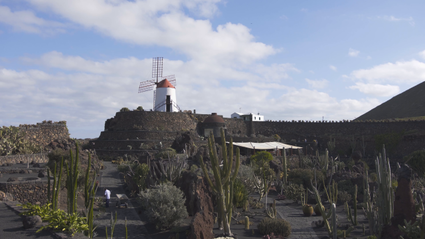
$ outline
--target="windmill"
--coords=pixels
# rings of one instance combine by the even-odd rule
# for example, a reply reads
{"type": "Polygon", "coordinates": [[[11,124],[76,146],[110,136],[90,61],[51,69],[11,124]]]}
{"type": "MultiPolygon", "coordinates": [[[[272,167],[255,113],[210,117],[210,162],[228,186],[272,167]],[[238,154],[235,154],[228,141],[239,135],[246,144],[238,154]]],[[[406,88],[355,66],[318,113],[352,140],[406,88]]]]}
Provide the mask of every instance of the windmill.
{"type": "Polygon", "coordinates": [[[180,111],[176,101],[176,91],[175,93],[176,80],[174,75],[171,75],[163,77],[163,57],[154,57],[152,60],[152,80],[149,80],[141,82],[140,83],[138,92],[140,93],[152,91],[156,85],[156,89],[154,90],[153,99],[153,111],[175,112],[180,111]]]}

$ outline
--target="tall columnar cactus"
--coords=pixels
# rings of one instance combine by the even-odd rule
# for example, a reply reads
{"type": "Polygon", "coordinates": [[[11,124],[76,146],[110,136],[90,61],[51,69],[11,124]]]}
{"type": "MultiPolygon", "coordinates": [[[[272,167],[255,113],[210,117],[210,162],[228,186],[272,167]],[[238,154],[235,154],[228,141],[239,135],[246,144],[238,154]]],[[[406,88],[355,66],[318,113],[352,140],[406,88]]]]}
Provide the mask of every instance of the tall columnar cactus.
{"type": "Polygon", "coordinates": [[[90,187],[89,180],[90,176],[91,162],[91,155],[89,152],[88,159],[87,168],[85,178],[85,186],[84,190],[85,202],[85,207],[88,208],[90,201],[90,187]]]}
{"type": "Polygon", "coordinates": [[[287,185],[287,178],[288,174],[287,167],[288,163],[287,165],[287,160],[286,151],[284,147],[283,150],[283,157],[282,161],[283,171],[283,181],[284,185],[287,185]]]}
{"type": "Polygon", "coordinates": [[[70,151],[70,160],[69,164],[66,164],[67,176],[67,182],[66,180],[67,188],[67,193],[68,213],[71,214],[76,213],[77,209],[77,184],[79,172],[79,148],[77,142],[76,145],[76,155],[74,160],[73,154],[71,148],[70,151]]]}
{"type": "Polygon", "coordinates": [[[58,180],[56,181],[56,172],[57,170],[56,165],[56,161],[55,164],[54,180],[57,183],[54,183],[53,188],[53,193],[52,204],[53,210],[57,210],[58,208],[59,195],[61,184],[60,186],[61,182],[63,169],[63,161],[64,161],[63,157],[62,157],[60,165],[58,180]]]}
{"type": "Polygon", "coordinates": [[[90,192],[88,196],[89,197],[88,208],[86,208],[87,211],[86,216],[87,214],[86,220],[87,218],[87,223],[89,227],[88,234],[89,232],[89,238],[93,238],[94,236],[94,231],[95,229],[93,221],[94,216],[93,212],[95,199],[95,195],[97,190],[96,178],[94,178],[92,183],[89,189],[90,192]]]}
{"type": "Polygon", "coordinates": [[[334,203],[331,204],[331,209],[326,215],[324,207],[321,201],[320,195],[316,187],[313,186],[313,189],[314,195],[318,205],[318,209],[323,218],[323,223],[325,227],[328,232],[329,236],[334,239],[338,238],[336,236],[337,229],[336,224],[336,207],[334,203]]]}
{"type": "Polygon", "coordinates": [[[354,215],[352,214],[351,209],[348,204],[348,202],[346,202],[347,217],[350,222],[354,225],[357,226],[358,223],[357,218],[357,195],[358,189],[357,185],[355,185],[354,202],[354,215]]]}
{"type": "MultiPolygon", "coordinates": [[[[325,186],[324,189],[327,196],[329,203],[335,203],[336,205],[337,201],[338,191],[338,186],[334,179],[333,181],[332,179],[332,183],[330,186],[329,184],[328,191],[325,186]]],[[[325,185],[324,179],[323,181],[323,185],[325,185]]]]}
{"type": "Polygon", "coordinates": [[[378,220],[379,224],[379,229],[381,230],[383,226],[389,224],[393,215],[394,197],[394,191],[391,185],[391,169],[389,160],[386,156],[385,144],[383,146],[383,150],[382,155],[378,156],[375,162],[378,179],[377,205],[379,208],[378,213],[379,211],[379,216],[378,220]]]}
{"type": "Polygon", "coordinates": [[[369,222],[370,233],[379,237],[380,237],[382,230],[383,226],[389,224],[392,216],[393,216],[394,192],[391,186],[391,169],[389,161],[386,157],[385,145],[383,147],[383,153],[378,156],[375,162],[376,170],[378,177],[377,184],[378,182],[378,189],[376,194],[372,199],[370,193],[367,175],[366,173],[365,178],[365,187],[364,191],[365,197],[366,209],[362,209],[364,210],[369,222]],[[374,206],[374,201],[377,203],[374,206]]]}
{"type": "Polygon", "coordinates": [[[229,149],[229,154],[226,146],[224,130],[221,131],[222,147],[222,167],[220,164],[215,147],[215,141],[212,135],[208,138],[209,153],[211,161],[211,165],[214,176],[215,182],[213,183],[210,178],[207,168],[203,161],[202,157],[200,158],[201,166],[207,181],[213,191],[217,195],[218,207],[218,216],[224,228],[224,234],[231,236],[230,223],[232,211],[232,185],[237,176],[240,164],[240,153],[238,147],[235,158],[233,154],[233,139],[230,140],[229,149]],[[233,165],[236,166],[232,171],[233,165]]]}

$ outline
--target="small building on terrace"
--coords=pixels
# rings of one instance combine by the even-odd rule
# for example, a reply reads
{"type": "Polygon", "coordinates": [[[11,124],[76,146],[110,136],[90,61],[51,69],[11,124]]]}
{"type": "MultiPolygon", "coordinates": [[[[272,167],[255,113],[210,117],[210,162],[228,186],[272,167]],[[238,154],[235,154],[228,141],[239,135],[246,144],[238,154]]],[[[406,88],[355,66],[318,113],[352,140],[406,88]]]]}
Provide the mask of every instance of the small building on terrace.
{"type": "Polygon", "coordinates": [[[221,129],[227,130],[226,129],[225,122],[222,116],[217,115],[217,113],[212,113],[211,115],[206,118],[205,119],[202,123],[201,127],[201,131],[204,137],[209,137],[210,135],[214,135],[214,137],[221,137],[221,129]]]}
{"type": "Polygon", "coordinates": [[[265,117],[264,116],[259,114],[260,113],[255,114],[251,113],[245,113],[233,112],[235,113],[231,114],[231,118],[235,118],[244,120],[245,121],[265,121],[265,117]]]}

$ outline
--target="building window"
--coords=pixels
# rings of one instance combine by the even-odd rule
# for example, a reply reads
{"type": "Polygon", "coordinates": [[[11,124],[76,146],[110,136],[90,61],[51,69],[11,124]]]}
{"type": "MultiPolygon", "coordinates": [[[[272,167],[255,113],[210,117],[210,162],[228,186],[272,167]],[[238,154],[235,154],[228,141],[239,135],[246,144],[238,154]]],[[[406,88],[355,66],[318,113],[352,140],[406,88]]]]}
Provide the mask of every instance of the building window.
{"type": "Polygon", "coordinates": [[[254,120],[256,120],[256,117],[254,117],[254,120]]]}

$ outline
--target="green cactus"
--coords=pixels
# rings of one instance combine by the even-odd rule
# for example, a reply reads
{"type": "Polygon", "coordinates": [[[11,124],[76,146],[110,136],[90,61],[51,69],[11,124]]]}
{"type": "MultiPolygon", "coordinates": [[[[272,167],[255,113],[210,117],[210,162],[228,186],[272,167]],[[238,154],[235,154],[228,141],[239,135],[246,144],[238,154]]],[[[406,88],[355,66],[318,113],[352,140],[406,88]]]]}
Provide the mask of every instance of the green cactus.
{"type": "Polygon", "coordinates": [[[288,174],[287,167],[288,163],[287,165],[287,160],[286,151],[284,147],[282,151],[283,153],[283,157],[282,161],[283,169],[283,182],[286,187],[288,181],[287,180],[288,174]]]}
{"type": "MultiPolygon", "coordinates": [[[[324,186],[324,189],[328,199],[329,203],[337,203],[338,193],[338,184],[334,181],[336,180],[332,180],[332,184],[330,186],[329,184],[328,191],[325,186],[324,186]]],[[[324,184],[325,185],[324,178],[323,181],[323,186],[324,184]]]]}
{"type": "Polygon", "coordinates": [[[215,141],[213,136],[210,136],[208,140],[209,152],[213,172],[215,181],[213,184],[209,176],[207,168],[203,161],[202,156],[200,159],[201,167],[205,175],[206,180],[214,192],[217,196],[218,206],[219,224],[221,222],[224,228],[224,234],[229,236],[233,235],[230,229],[230,223],[232,212],[232,197],[233,189],[232,185],[237,176],[240,164],[240,156],[239,147],[237,150],[235,160],[233,154],[233,140],[231,139],[227,153],[224,130],[221,131],[222,149],[222,167],[220,167],[220,163],[215,148],[215,141]],[[232,173],[233,164],[235,167],[232,173]]]}
{"type": "Polygon", "coordinates": [[[346,209],[347,213],[347,217],[350,222],[354,225],[357,226],[358,223],[357,218],[357,195],[358,189],[357,185],[355,185],[354,202],[354,215],[352,214],[351,209],[348,204],[348,202],[345,202],[346,209]]]}
{"type": "Polygon", "coordinates": [[[375,161],[376,168],[376,172],[378,176],[378,189],[376,194],[374,194],[374,198],[371,198],[369,187],[367,170],[365,166],[366,173],[365,174],[365,186],[364,190],[366,209],[363,209],[368,219],[370,232],[373,235],[377,235],[378,238],[380,238],[383,226],[389,224],[392,216],[393,216],[394,196],[394,190],[391,186],[391,169],[390,165],[389,160],[386,156],[385,144],[383,147],[383,152],[379,155],[375,161]],[[373,202],[376,201],[376,204],[373,202]]]}
{"type": "Polygon", "coordinates": [[[72,149],[70,149],[70,160],[69,164],[66,164],[67,178],[66,185],[67,183],[67,195],[68,213],[71,214],[76,213],[77,209],[77,183],[79,172],[79,148],[77,142],[76,145],[76,155],[74,160],[72,149]]]}
{"type": "Polygon", "coordinates": [[[276,218],[277,216],[276,204],[276,200],[274,200],[273,203],[270,204],[270,208],[266,208],[266,212],[269,217],[272,218],[276,218]]]}
{"type": "Polygon", "coordinates": [[[245,216],[245,229],[248,230],[249,230],[249,225],[250,227],[249,222],[249,217],[247,216],[245,216]]]}
{"type": "Polygon", "coordinates": [[[324,225],[327,231],[328,231],[329,237],[336,239],[336,234],[337,230],[336,223],[336,206],[333,202],[331,205],[331,209],[326,215],[325,210],[325,209],[321,201],[320,195],[316,187],[313,186],[313,189],[314,195],[318,205],[318,210],[319,210],[321,215],[322,215],[324,225]],[[329,220],[331,217],[331,225],[329,221],[329,220]]]}
{"type": "Polygon", "coordinates": [[[88,160],[86,173],[85,178],[85,190],[84,188],[85,194],[84,193],[85,198],[85,207],[88,208],[90,199],[89,185],[90,170],[91,166],[91,156],[89,153],[88,158],[88,160]]]}

